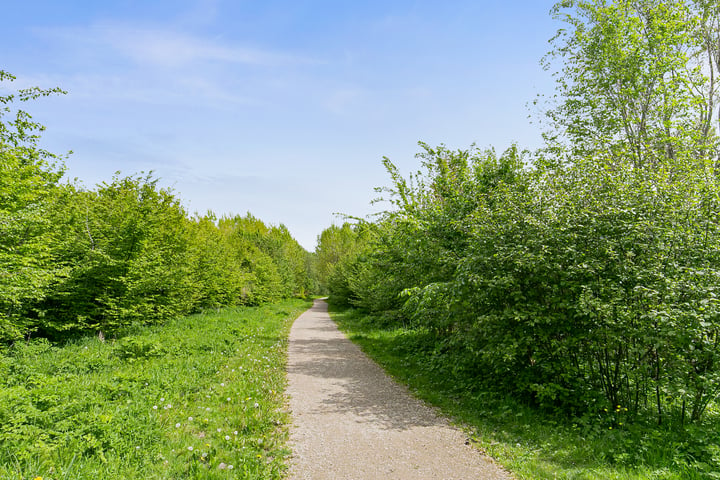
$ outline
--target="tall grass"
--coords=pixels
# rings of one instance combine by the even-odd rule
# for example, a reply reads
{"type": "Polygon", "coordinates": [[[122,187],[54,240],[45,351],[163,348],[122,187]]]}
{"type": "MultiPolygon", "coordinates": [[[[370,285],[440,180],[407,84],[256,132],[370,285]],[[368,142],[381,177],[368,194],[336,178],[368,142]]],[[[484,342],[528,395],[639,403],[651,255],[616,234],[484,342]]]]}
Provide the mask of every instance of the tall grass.
{"type": "Polygon", "coordinates": [[[0,353],[0,478],[13,480],[38,479],[171,479],[282,478],[286,456],[283,402],[287,334],[294,319],[311,304],[301,300],[291,300],[256,308],[231,308],[184,317],[161,326],[146,327],[124,332],[119,338],[83,337],[58,346],[41,339],[18,342],[0,353]]]}

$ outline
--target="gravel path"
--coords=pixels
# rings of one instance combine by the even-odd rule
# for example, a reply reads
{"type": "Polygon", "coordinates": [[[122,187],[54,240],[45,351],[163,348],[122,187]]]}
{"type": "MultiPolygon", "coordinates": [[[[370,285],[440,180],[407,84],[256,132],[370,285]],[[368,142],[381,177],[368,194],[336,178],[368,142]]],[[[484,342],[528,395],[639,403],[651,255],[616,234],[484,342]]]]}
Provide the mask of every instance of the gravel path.
{"type": "Polygon", "coordinates": [[[296,319],[290,334],[288,369],[288,384],[289,405],[293,416],[290,443],[294,453],[291,462],[290,478],[294,480],[305,479],[367,479],[380,480],[411,479],[511,479],[510,475],[470,446],[465,445],[466,436],[437,415],[435,411],[410,395],[407,389],[392,380],[339,331],[327,313],[327,303],[317,299],[312,308],[296,319]]]}

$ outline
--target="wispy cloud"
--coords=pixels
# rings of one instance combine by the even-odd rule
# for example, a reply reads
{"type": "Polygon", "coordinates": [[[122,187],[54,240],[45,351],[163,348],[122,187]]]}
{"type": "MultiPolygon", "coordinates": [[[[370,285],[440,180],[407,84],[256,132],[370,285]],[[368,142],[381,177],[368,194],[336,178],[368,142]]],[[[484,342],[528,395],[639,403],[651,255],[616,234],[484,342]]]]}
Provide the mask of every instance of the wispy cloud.
{"type": "Polygon", "coordinates": [[[111,48],[135,62],[163,67],[184,67],[201,62],[214,62],[238,64],[264,65],[269,66],[282,64],[291,59],[285,56],[261,50],[238,46],[221,44],[207,39],[169,30],[147,29],[118,25],[97,26],[93,34],[107,43],[111,48]]]}
{"type": "Polygon", "coordinates": [[[129,105],[148,105],[165,106],[182,105],[227,110],[243,106],[256,106],[262,103],[262,99],[240,91],[223,83],[221,79],[208,74],[204,75],[162,76],[149,79],[137,74],[113,72],[99,73],[78,72],[70,75],[57,74],[50,76],[25,77],[21,86],[29,86],[40,85],[44,87],[58,86],[68,91],[73,102],[77,105],[83,104],[108,109],[122,108],[129,105]]]}
{"type": "Polygon", "coordinates": [[[120,57],[145,67],[152,66],[163,68],[186,68],[202,63],[237,64],[276,67],[312,63],[317,63],[316,60],[300,55],[235,44],[217,39],[189,33],[165,26],[143,26],[114,22],[100,22],[86,27],[58,28],[38,30],[40,34],[52,40],[64,43],[76,52],[97,53],[101,52],[115,58],[120,57]]]}
{"type": "Polygon", "coordinates": [[[283,90],[278,84],[289,83],[295,89],[294,69],[322,63],[306,55],[246,45],[226,39],[182,30],[172,25],[149,26],[119,22],[98,21],[86,26],[81,26],[38,29],[36,33],[45,39],[56,63],[62,68],[55,75],[59,84],[71,92],[75,99],[87,99],[100,104],[119,101],[153,105],[170,105],[191,104],[222,109],[231,109],[241,105],[256,105],[274,101],[275,92],[283,90]]]}

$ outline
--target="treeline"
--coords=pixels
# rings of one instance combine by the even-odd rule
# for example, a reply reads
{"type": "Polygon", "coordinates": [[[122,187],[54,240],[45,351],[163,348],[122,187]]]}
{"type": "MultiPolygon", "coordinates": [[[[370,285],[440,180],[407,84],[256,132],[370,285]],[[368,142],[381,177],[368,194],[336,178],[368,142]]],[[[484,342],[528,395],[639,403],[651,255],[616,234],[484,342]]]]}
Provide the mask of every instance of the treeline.
{"type": "MultiPolygon", "coordinates": [[[[69,332],[94,331],[109,333],[136,323],[157,323],[181,314],[228,305],[255,305],[294,295],[304,295],[314,289],[312,254],[305,251],[283,226],[269,226],[251,215],[217,218],[212,215],[188,216],[174,192],[158,187],[158,180],[151,175],[116,177],[91,189],[63,181],[63,159],[38,147],[38,135],[42,128],[23,110],[10,108],[14,103],[60,92],[56,90],[29,89],[2,96],[2,115],[9,118],[0,122],[0,343],[32,335],[60,336],[69,332]]],[[[0,71],[0,80],[11,81],[13,76],[0,71]]]]}
{"type": "Polygon", "coordinates": [[[531,153],[512,147],[499,156],[492,150],[453,150],[422,145],[422,170],[405,178],[387,158],[384,162],[393,183],[385,190],[392,207],[378,219],[329,229],[321,236],[318,249],[321,277],[335,301],[363,308],[388,325],[423,329],[434,338],[427,354],[453,356],[459,378],[472,378],[476,387],[504,392],[545,408],[580,416],[606,410],[678,425],[700,421],[720,395],[720,176],[715,107],[719,101],[715,72],[720,71],[719,32],[720,7],[714,2],[686,1],[653,2],[620,0],[557,4],[556,13],[570,25],[558,35],[552,56],[564,62],[558,77],[558,100],[547,112],[552,128],[546,132],[547,148],[531,153]],[[345,243],[344,255],[322,255],[345,243]]]}

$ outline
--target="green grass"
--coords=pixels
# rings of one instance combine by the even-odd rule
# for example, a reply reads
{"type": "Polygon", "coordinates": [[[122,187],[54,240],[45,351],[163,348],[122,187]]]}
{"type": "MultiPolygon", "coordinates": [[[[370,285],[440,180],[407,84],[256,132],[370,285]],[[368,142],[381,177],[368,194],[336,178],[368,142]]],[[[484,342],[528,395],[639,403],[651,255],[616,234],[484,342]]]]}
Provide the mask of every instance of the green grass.
{"type": "Polygon", "coordinates": [[[464,425],[476,447],[490,455],[520,479],[636,480],[643,479],[720,479],[720,422],[717,406],[710,412],[706,423],[682,429],[660,428],[648,421],[623,419],[623,410],[597,413],[580,419],[554,416],[537,410],[516,400],[480,388],[456,366],[463,363],[439,351],[427,332],[406,328],[382,328],[382,321],[353,310],[343,310],[331,306],[332,317],[346,334],[399,381],[406,384],[420,398],[440,408],[442,412],[464,425]]]}
{"type": "Polygon", "coordinates": [[[258,308],[231,308],[182,318],[162,326],[139,328],[116,340],[86,337],[55,346],[42,339],[20,342],[0,352],[0,479],[18,480],[103,479],[172,479],[283,478],[288,451],[285,445],[287,416],[283,409],[287,336],[293,320],[311,304],[307,301],[291,300],[258,308]]]}

